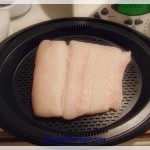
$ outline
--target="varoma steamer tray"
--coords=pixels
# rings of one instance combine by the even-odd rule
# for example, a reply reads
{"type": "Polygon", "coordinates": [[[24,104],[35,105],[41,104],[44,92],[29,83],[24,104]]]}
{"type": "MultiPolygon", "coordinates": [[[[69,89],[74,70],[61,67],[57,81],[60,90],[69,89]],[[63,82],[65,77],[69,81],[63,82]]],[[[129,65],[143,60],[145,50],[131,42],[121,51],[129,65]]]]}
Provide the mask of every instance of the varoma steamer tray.
{"type": "Polygon", "coordinates": [[[147,130],[150,126],[150,41],[147,37],[124,26],[114,23],[102,20],[99,20],[91,18],[65,18],[63,19],[58,19],[44,22],[27,28],[11,36],[0,44],[0,115],[1,125],[4,129],[17,136],[31,143],[39,145],[115,145],[131,138],[147,130]],[[132,61],[126,69],[123,80],[123,93],[122,108],[116,112],[110,111],[106,113],[80,117],[73,120],[68,121],[61,118],[47,118],[47,119],[35,117],[32,112],[31,93],[35,55],[37,47],[42,40],[47,39],[53,40],[56,39],[69,41],[73,39],[77,40],[109,45],[113,45],[118,46],[126,50],[131,50],[132,54],[132,61]]]}

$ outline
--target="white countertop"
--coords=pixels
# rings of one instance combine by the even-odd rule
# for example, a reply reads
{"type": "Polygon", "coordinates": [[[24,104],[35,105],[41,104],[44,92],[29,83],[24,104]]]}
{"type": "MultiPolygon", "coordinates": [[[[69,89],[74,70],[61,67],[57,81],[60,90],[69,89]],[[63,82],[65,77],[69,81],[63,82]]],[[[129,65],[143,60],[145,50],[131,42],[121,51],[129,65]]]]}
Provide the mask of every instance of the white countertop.
{"type": "Polygon", "coordinates": [[[66,5],[56,4],[38,5],[34,4],[29,12],[25,14],[25,15],[15,19],[11,21],[10,26],[10,34],[11,34],[21,29],[34,24],[51,19],[67,17],[73,17],[71,16],[80,17],[87,17],[91,15],[100,5],[92,4],[78,4],[72,5],[70,4],[66,5]]]}

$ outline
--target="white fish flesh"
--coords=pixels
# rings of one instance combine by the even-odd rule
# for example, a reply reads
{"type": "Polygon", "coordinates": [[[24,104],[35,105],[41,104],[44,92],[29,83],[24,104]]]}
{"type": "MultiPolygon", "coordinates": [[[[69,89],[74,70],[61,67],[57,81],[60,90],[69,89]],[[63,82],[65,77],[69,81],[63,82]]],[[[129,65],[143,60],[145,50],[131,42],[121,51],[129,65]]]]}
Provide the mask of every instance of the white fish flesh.
{"type": "Polygon", "coordinates": [[[88,114],[94,114],[106,112],[112,109],[117,111],[121,108],[122,92],[122,81],[125,69],[127,65],[131,59],[131,52],[122,51],[122,50],[116,47],[108,46],[76,41],[71,41],[68,47],[65,42],[61,41],[43,41],[40,45],[37,52],[35,65],[33,85],[32,96],[33,108],[34,112],[37,116],[46,117],[62,117],[66,119],[73,119],[80,116],[88,114]]]}

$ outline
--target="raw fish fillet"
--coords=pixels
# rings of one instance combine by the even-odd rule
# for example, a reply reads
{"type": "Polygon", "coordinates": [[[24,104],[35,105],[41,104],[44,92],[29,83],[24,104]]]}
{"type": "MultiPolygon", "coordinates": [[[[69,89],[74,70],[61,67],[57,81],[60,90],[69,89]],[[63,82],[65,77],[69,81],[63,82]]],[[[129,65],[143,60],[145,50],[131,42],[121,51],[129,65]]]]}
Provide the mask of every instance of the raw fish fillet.
{"type": "Polygon", "coordinates": [[[122,81],[125,69],[127,65],[131,59],[131,51],[125,52],[118,48],[114,47],[95,44],[83,42],[71,41],[68,47],[65,42],[61,41],[43,41],[40,45],[37,52],[35,66],[33,85],[32,96],[33,108],[34,112],[37,116],[46,117],[62,117],[67,120],[76,118],[77,117],[88,114],[94,114],[106,112],[112,109],[117,111],[121,108],[122,92],[122,81]]]}
{"type": "Polygon", "coordinates": [[[119,49],[119,48],[101,45],[81,42],[75,41],[71,41],[70,46],[71,51],[69,61],[68,75],[65,96],[65,106],[64,104],[65,112],[62,116],[66,119],[71,119],[87,114],[93,114],[105,112],[111,109],[115,110],[119,110],[121,106],[122,94],[122,81],[125,69],[127,65],[131,59],[131,52],[125,52],[119,49]]]}
{"type": "Polygon", "coordinates": [[[63,108],[62,103],[63,95],[63,91],[65,90],[67,67],[68,58],[68,54],[69,48],[64,41],[55,41],[46,40],[42,41],[38,48],[36,56],[34,74],[33,82],[32,95],[32,104],[34,113],[38,116],[45,117],[61,116],[62,114],[63,108]]]}

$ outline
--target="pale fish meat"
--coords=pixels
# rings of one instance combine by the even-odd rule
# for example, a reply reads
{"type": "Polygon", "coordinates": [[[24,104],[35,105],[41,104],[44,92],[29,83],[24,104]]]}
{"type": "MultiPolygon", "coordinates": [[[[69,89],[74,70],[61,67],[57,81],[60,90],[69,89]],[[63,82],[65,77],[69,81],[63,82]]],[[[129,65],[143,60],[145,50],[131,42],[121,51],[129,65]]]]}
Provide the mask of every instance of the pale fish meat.
{"type": "Polygon", "coordinates": [[[102,45],[76,41],[71,41],[68,47],[65,42],[61,41],[43,41],[40,45],[37,51],[34,74],[32,94],[33,109],[35,114],[42,117],[62,117],[65,119],[73,119],[80,116],[101,113],[106,112],[112,109],[116,111],[121,108],[122,94],[122,81],[125,69],[127,65],[131,60],[131,51],[123,51],[117,47],[107,46],[102,45]]]}

